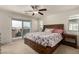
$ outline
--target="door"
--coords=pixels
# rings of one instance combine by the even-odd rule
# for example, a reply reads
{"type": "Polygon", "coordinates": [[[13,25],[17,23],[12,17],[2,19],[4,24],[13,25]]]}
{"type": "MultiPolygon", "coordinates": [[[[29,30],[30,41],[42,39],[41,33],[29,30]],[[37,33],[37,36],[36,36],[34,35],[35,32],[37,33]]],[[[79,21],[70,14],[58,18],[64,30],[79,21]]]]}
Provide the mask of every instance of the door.
{"type": "Polygon", "coordinates": [[[31,32],[32,24],[32,22],[27,20],[28,21],[23,21],[23,36],[28,33],[31,32]]]}
{"type": "Polygon", "coordinates": [[[22,21],[18,20],[12,20],[12,38],[22,37],[22,21]]]}

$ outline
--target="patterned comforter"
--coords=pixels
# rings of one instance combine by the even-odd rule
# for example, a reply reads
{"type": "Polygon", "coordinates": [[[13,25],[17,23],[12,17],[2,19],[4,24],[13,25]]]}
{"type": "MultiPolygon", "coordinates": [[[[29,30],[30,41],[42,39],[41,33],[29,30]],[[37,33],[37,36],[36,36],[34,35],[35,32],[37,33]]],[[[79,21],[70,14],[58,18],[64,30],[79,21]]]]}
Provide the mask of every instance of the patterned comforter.
{"type": "Polygon", "coordinates": [[[35,42],[44,46],[48,46],[53,47],[54,46],[62,40],[62,37],[60,33],[52,33],[40,32],[35,32],[33,33],[28,33],[23,37],[26,38],[27,38],[35,42]]]}

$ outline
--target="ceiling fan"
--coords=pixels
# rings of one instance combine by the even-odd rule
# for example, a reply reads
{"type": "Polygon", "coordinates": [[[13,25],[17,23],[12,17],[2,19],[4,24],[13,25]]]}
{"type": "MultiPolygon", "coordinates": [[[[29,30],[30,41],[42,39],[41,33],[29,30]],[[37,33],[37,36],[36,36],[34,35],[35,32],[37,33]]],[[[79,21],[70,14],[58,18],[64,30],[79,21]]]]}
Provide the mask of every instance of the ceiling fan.
{"type": "Polygon", "coordinates": [[[27,13],[28,12],[32,12],[32,15],[38,14],[43,15],[45,15],[41,12],[43,11],[47,11],[47,9],[45,8],[41,9],[40,10],[38,5],[37,5],[31,5],[31,7],[33,10],[28,11],[24,11],[27,13]]]}

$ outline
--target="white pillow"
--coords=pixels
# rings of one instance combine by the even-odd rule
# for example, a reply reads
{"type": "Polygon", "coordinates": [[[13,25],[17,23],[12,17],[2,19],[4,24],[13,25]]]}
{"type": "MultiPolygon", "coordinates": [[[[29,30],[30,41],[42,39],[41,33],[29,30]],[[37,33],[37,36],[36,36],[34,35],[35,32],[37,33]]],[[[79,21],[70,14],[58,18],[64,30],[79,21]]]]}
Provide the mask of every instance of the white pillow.
{"type": "Polygon", "coordinates": [[[53,32],[51,31],[55,29],[50,29],[46,28],[44,32],[52,33],[53,32]]]}

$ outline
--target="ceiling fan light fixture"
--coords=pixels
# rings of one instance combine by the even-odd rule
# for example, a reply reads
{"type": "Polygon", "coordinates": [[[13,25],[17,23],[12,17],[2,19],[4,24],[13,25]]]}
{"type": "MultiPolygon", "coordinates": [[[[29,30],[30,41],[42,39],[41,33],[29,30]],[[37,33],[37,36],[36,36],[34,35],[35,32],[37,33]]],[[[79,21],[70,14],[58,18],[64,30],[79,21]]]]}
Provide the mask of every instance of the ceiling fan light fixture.
{"type": "Polygon", "coordinates": [[[31,5],[31,8],[34,10],[28,11],[24,11],[27,12],[32,12],[32,15],[38,15],[36,14],[45,15],[41,12],[43,11],[47,11],[47,9],[45,8],[39,9],[38,7],[40,6],[36,5],[31,5]]]}
{"type": "Polygon", "coordinates": [[[35,14],[38,14],[38,11],[34,11],[35,14]]]}

